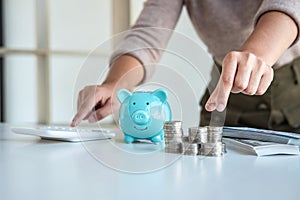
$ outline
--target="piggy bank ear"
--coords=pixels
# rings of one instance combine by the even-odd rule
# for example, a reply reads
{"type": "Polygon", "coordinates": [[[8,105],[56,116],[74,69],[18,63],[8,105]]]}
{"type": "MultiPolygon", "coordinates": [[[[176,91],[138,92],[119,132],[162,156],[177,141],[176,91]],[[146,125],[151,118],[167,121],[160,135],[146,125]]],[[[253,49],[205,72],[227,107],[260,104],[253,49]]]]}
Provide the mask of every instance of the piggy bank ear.
{"type": "Polygon", "coordinates": [[[161,88],[162,89],[158,89],[156,90],[152,93],[153,95],[158,97],[161,101],[163,103],[167,100],[168,96],[167,91],[166,90],[161,88]]]}
{"type": "Polygon", "coordinates": [[[122,89],[118,91],[117,96],[118,99],[120,103],[123,103],[125,99],[129,96],[133,95],[132,94],[131,92],[125,89],[122,89]]]}

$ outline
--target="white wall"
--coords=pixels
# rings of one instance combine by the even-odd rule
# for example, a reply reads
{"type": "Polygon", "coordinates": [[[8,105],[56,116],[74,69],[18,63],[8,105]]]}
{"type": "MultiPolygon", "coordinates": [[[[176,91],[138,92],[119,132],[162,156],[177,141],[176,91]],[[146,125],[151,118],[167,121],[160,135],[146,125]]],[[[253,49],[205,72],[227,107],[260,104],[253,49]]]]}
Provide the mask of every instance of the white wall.
{"type": "MultiPolygon", "coordinates": [[[[44,25],[49,27],[49,38],[45,39],[49,41],[50,52],[49,57],[50,99],[49,103],[50,109],[50,123],[69,123],[77,109],[73,107],[73,99],[78,91],[74,88],[79,71],[89,52],[102,42],[110,37],[111,33],[111,0],[49,0],[49,25],[44,25]]],[[[38,122],[38,84],[37,80],[38,72],[38,68],[44,66],[37,66],[37,56],[34,54],[14,54],[5,56],[5,101],[6,121],[11,123],[26,122],[34,123],[38,122]]],[[[6,48],[11,48],[20,50],[37,50],[37,37],[36,2],[45,0],[28,0],[24,1],[16,0],[4,0],[5,36],[5,40],[6,48]]],[[[110,45],[106,45],[99,54],[98,59],[95,63],[102,64],[107,62],[110,49],[110,45]]],[[[89,76],[85,77],[88,81],[89,76]]]]}
{"type": "MultiPolygon", "coordinates": [[[[37,82],[36,75],[37,69],[36,56],[32,55],[11,55],[5,57],[4,63],[5,69],[4,75],[5,87],[5,110],[6,114],[5,117],[8,122],[37,122],[37,90],[36,86],[37,82]]],[[[35,1],[33,0],[22,1],[16,0],[4,0],[4,22],[5,30],[4,34],[5,38],[5,44],[7,48],[33,49],[36,48],[35,19],[35,1]]]]}
{"type": "Polygon", "coordinates": [[[5,57],[5,73],[4,77],[5,87],[5,117],[8,122],[37,122],[38,118],[37,109],[37,91],[36,87],[37,83],[37,77],[35,76],[37,71],[37,66],[36,57],[31,55],[11,55],[5,57]]]}
{"type": "Polygon", "coordinates": [[[4,18],[4,24],[5,28],[4,31],[5,41],[5,46],[11,48],[21,48],[32,49],[36,48],[35,15],[35,0],[28,0],[24,1],[16,0],[3,0],[4,8],[3,6],[4,18]]]}
{"type": "MultiPolygon", "coordinates": [[[[50,43],[51,49],[64,50],[81,50],[90,51],[96,47],[100,43],[104,40],[110,37],[111,33],[111,0],[52,0],[48,2],[50,2],[50,43]]],[[[106,49],[107,51],[111,49],[106,49]]]]}
{"type": "MultiPolygon", "coordinates": [[[[111,32],[111,0],[66,0],[62,1],[58,0],[51,0],[50,7],[50,36],[50,41],[51,49],[56,50],[74,50],[90,52],[91,51],[104,41],[110,38],[111,32]]],[[[72,100],[77,98],[78,90],[83,88],[84,85],[75,86],[78,75],[88,55],[76,56],[54,55],[50,57],[50,67],[51,87],[50,91],[51,121],[53,123],[69,123],[76,112],[76,100],[72,100]]],[[[99,65],[99,71],[91,70],[89,74],[86,75],[86,84],[95,84],[97,82],[89,81],[94,73],[101,75],[101,65],[103,65],[107,62],[110,49],[110,45],[106,45],[101,49],[102,55],[93,60],[95,66],[99,65]]]]}

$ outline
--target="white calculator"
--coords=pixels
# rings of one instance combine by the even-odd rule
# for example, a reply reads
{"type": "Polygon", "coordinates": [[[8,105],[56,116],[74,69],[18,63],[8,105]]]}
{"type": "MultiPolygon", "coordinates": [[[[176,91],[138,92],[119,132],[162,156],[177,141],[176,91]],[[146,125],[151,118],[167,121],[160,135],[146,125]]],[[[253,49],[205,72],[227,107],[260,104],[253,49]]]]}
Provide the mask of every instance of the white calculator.
{"type": "Polygon", "coordinates": [[[27,135],[38,136],[42,138],[43,139],[55,140],[73,142],[78,142],[96,140],[110,139],[114,137],[115,137],[115,133],[110,130],[106,129],[100,129],[102,128],[97,129],[79,128],[64,127],[48,126],[39,126],[37,127],[14,127],[13,126],[12,131],[19,134],[23,134],[27,135]]]}

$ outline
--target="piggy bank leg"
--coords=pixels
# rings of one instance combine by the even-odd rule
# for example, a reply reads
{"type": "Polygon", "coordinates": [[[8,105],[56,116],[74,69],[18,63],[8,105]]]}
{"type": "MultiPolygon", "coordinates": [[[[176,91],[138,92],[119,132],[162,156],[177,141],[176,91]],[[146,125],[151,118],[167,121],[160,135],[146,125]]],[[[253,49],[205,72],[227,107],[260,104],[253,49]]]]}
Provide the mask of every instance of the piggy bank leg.
{"type": "Polygon", "coordinates": [[[159,134],[151,138],[151,141],[154,143],[158,143],[162,141],[163,139],[163,133],[159,133],[159,134]]]}
{"type": "Polygon", "coordinates": [[[125,134],[124,137],[124,142],[126,143],[130,143],[134,142],[134,138],[130,136],[125,134]]]}
{"type": "Polygon", "coordinates": [[[151,138],[151,141],[154,143],[159,143],[161,140],[161,136],[159,135],[156,136],[151,138]]]}

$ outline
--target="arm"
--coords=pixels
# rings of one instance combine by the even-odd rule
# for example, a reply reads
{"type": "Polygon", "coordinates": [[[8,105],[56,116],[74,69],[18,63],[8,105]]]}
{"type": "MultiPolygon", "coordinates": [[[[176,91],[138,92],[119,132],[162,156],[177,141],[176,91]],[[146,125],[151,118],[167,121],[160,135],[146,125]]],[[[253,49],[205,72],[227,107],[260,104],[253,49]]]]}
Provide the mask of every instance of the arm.
{"type": "Polygon", "coordinates": [[[81,90],[78,97],[77,109],[78,111],[70,125],[72,126],[76,126],[83,120],[87,120],[90,122],[95,122],[102,119],[117,110],[119,106],[119,104],[116,99],[115,94],[119,89],[124,88],[130,89],[150,77],[153,70],[151,66],[158,61],[162,53],[161,49],[165,48],[180,15],[183,4],[183,0],[162,1],[160,0],[148,0],[145,4],[144,8],[136,23],[129,32],[125,34],[125,36],[112,55],[110,65],[110,70],[106,79],[101,85],[95,86],[88,86],[81,90]]]}
{"type": "Polygon", "coordinates": [[[109,84],[115,86],[118,82],[118,87],[122,88],[126,88],[129,89],[139,84],[142,80],[144,76],[144,69],[140,61],[132,56],[128,55],[124,55],[120,57],[112,64],[109,73],[106,79],[103,83],[104,84],[109,84]]]}
{"type": "Polygon", "coordinates": [[[273,79],[273,70],[271,67],[291,44],[295,41],[298,33],[298,29],[296,23],[287,15],[281,12],[271,11],[261,16],[253,32],[241,48],[240,51],[233,51],[228,53],[225,57],[222,64],[222,72],[218,83],[207,102],[206,106],[206,110],[210,111],[217,110],[220,112],[225,109],[230,93],[239,93],[241,92],[248,95],[261,95],[265,93],[273,79]]]}

